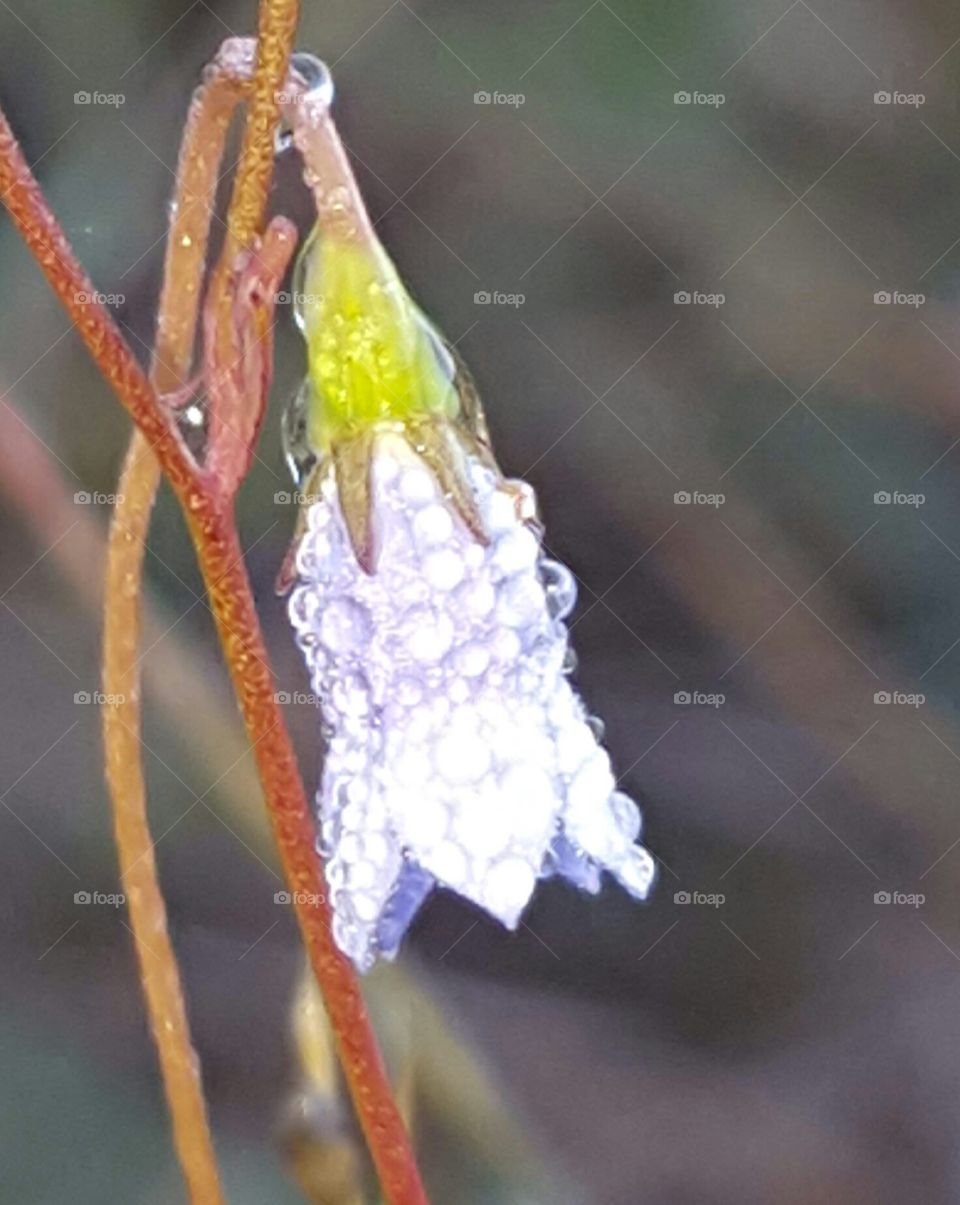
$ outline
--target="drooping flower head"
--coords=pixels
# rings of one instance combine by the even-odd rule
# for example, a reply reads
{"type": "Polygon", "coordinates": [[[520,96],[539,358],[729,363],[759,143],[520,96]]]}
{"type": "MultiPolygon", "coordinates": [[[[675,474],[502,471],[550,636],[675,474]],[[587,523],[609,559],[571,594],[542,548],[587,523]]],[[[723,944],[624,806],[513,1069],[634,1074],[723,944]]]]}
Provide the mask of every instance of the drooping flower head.
{"type": "Polygon", "coordinates": [[[533,493],[525,483],[504,479],[492,456],[479,401],[464,368],[408,294],[368,221],[343,157],[342,181],[320,196],[320,221],[303,252],[297,281],[299,320],[307,342],[310,371],[285,425],[289,454],[306,499],[288,576],[293,585],[288,610],[320,704],[326,751],[317,805],[337,942],[362,970],[395,952],[418,908],[435,885],[456,891],[515,929],[539,879],[556,873],[595,893],[606,870],[637,898],[646,897],[654,876],[654,860],[637,841],[641,820],[634,802],[619,790],[593,721],[571,684],[567,618],[575,606],[575,580],[567,568],[545,556],[533,493]]]}

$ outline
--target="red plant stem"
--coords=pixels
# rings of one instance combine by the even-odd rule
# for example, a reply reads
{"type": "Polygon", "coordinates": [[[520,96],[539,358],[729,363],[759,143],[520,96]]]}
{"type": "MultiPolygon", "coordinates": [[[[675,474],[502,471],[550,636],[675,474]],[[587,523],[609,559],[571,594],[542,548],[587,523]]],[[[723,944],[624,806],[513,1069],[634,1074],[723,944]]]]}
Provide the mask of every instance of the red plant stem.
{"type": "Polygon", "coordinates": [[[0,109],[0,192],[17,228],[105,378],[150,443],[184,511],[261,778],[275,838],[301,930],[334,1029],[347,1083],[387,1201],[392,1205],[420,1205],[427,1200],[408,1136],[398,1112],[352,966],[333,941],[324,879],[315,847],[315,829],[288,733],[274,695],[274,682],[233,518],[233,506],[206,489],[176,431],[167,420],[144,373],[105,308],[92,298],[94,291],[29,168],[7,120],[0,109]]]}

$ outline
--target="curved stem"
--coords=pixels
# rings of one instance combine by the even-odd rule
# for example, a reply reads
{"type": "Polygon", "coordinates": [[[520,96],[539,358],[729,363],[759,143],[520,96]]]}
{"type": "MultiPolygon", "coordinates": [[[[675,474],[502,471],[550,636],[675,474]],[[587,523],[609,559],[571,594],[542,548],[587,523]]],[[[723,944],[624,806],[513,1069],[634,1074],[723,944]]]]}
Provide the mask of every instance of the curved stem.
{"type": "Polygon", "coordinates": [[[117,490],[124,501],[117,508],[110,530],[106,591],[103,661],[104,693],[122,701],[104,708],[104,738],[107,780],[113,805],[115,839],[141,980],[169,1107],[176,1150],[193,1205],[220,1205],[224,1201],[206,1110],[198,1060],[193,1048],[176,957],[169,934],[164,900],[160,888],[147,816],[139,734],[140,706],[138,659],[140,640],[140,585],[145,540],[160,470],[141,433],[132,440],[117,490]]]}
{"type": "Polygon", "coordinates": [[[274,684],[233,519],[232,507],[208,492],[143,372],[103,305],[87,299],[93,290],[30,171],[4,115],[0,111],[0,193],[18,229],[106,379],[150,443],[183,508],[208,591],[249,737],[253,745],[272,825],[302,933],[335,1030],[345,1076],[388,1203],[416,1204],[427,1201],[408,1137],[398,1113],[352,967],[333,942],[321,868],[314,847],[315,836],[311,811],[297,771],[293,749],[274,695],[274,684]]]}
{"type": "MultiPolygon", "coordinates": [[[[143,434],[135,427],[121,474],[109,535],[104,610],[103,693],[119,701],[103,711],[106,774],[113,810],[115,839],[144,995],[171,1118],[175,1147],[193,1205],[220,1205],[224,1200],[208,1118],[199,1062],[193,1046],[178,966],[170,935],[149,826],[142,763],[139,653],[141,642],[143,563],[152,509],[161,477],[160,467],[143,434]]],[[[212,207],[227,126],[241,94],[228,77],[221,73],[209,75],[191,104],[181,147],[150,378],[158,394],[181,388],[191,367],[212,207]]]]}

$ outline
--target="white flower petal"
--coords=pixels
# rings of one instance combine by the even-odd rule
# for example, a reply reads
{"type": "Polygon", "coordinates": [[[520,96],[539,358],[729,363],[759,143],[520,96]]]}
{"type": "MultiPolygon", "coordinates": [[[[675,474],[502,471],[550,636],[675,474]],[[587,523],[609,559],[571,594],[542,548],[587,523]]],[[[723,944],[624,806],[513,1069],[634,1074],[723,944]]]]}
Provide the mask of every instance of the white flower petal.
{"type": "Polygon", "coordinates": [[[376,573],[368,576],[355,561],[335,491],[326,483],[311,511],[296,562],[300,581],[288,609],[321,704],[329,742],[318,798],[338,944],[364,970],[381,954],[392,957],[417,908],[436,883],[456,891],[515,928],[539,877],[560,873],[588,891],[598,890],[601,870],[609,870],[634,896],[645,897],[654,876],[654,861],[636,842],[640,812],[616,787],[610,764],[564,671],[570,660],[564,618],[574,606],[577,584],[567,568],[542,556],[536,530],[528,523],[532,494],[522,483],[502,483],[488,467],[474,462],[469,469],[492,544],[479,545],[443,500],[433,477],[399,436],[383,434],[375,444],[373,512],[381,549],[376,573]]]}

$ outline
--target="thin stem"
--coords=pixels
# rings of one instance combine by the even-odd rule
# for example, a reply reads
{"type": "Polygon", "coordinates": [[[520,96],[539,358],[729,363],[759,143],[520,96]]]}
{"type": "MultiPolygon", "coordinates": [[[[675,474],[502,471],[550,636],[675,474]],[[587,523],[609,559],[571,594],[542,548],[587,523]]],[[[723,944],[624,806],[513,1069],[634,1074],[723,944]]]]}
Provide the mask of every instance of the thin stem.
{"type": "Polygon", "coordinates": [[[223,255],[223,264],[231,266],[235,250],[249,246],[262,227],[275,158],[275,133],[279,122],[282,91],[286,78],[299,16],[299,0],[261,0],[259,7],[255,65],[250,102],[236,181],[228,210],[226,244],[223,255]]]}
{"type": "Polygon", "coordinates": [[[144,543],[160,470],[142,434],[132,441],[117,490],[123,501],[116,509],[110,531],[106,591],[103,661],[104,694],[121,701],[103,709],[106,774],[113,807],[115,839],[141,980],[169,1107],[176,1151],[193,1205],[220,1205],[224,1201],[205,1104],[198,1059],[193,1048],[178,966],[170,937],[147,818],[140,743],[140,685],[137,659],[140,639],[140,591],[132,592],[130,586],[141,581],[144,543]]]}
{"type": "Polygon", "coordinates": [[[108,383],[148,440],[185,513],[249,737],[252,742],[275,837],[302,934],[335,1031],[344,1073],[387,1201],[394,1205],[418,1205],[427,1200],[408,1138],[395,1103],[352,967],[333,942],[325,884],[314,847],[315,833],[310,808],[297,770],[292,745],[274,696],[274,683],[233,519],[232,508],[205,491],[186,450],[161,408],[144,374],[103,305],[86,299],[93,291],[29,169],[5,116],[0,110],[0,192],[17,227],[108,383]]]}
{"type": "Polygon", "coordinates": [[[304,163],[306,179],[313,191],[317,210],[327,236],[365,245],[379,255],[383,255],[378,237],[368,212],[325,96],[307,93],[290,110],[289,114],[295,143],[304,163]]]}
{"type": "Polygon", "coordinates": [[[244,92],[239,81],[215,63],[205,74],[203,85],[196,91],[188,113],[177,168],[177,184],[166,250],[164,274],[159,303],[151,374],[158,394],[168,393],[183,387],[191,369],[212,212],[228,127],[244,92]]]}
{"type": "MultiPolygon", "coordinates": [[[[149,826],[142,763],[139,653],[141,642],[144,557],[152,509],[160,480],[160,467],[143,434],[135,427],[120,478],[108,541],[107,577],[104,601],[103,682],[105,696],[119,701],[103,711],[106,775],[113,809],[115,838],[145,1000],[172,1122],[175,1149],[194,1205],[220,1205],[224,1200],[208,1118],[199,1063],[192,1041],[180,975],[170,935],[149,826]]],[[[227,126],[241,94],[226,76],[211,73],[192,101],[181,147],[150,378],[158,394],[179,389],[190,372],[212,207],[227,126]]]]}
{"type": "MultiPolygon", "coordinates": [[[[215,315],[212,359],[219,365],[234,363],[231,284],[237,271],[239,253],[252,247],[262,228],[275,159],[275,133],[279,125],[282,91],[286,78],[299,16],[299,0],[261,0],[258,9],[258,26],[251,93],[237,174],[228,209],[224,244],[211,286],[211,306],[215,315]]],[[[233,39],[229,44],[241,59],[248,45],[241,39],[233,39]]]]}

